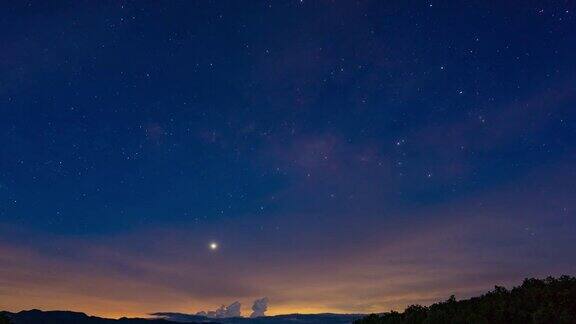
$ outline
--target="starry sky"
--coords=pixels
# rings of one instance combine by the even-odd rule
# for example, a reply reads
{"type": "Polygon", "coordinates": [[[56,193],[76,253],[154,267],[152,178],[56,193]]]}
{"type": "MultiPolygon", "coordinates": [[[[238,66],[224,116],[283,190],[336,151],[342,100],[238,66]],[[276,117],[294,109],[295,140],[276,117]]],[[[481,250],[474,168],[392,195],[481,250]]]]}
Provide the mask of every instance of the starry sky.
{"type": "Polygon", "coordinates": [[[7,310],[68,309],[113,317],[143,315],[158,311],[196,312],[240,300],[246,315],[254,298],[269,297],[269,314],[326,312],[361,313],[400,309],[412,303],[430,304],[454,294],[460,299],[487,291],[495,285],[516,285],[525,277],[576,274],[576,146],[576,3],[569,1],[288,1],[19,1],[0,4],[0,305],[7,310]]]}

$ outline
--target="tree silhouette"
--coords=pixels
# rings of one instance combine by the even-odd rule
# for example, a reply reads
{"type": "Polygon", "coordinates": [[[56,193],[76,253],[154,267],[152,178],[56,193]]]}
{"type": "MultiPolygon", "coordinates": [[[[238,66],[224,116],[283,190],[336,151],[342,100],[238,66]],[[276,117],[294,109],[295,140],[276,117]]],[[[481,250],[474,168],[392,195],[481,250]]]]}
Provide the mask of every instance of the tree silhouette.
{"type": "Polygon", "coordinates": [[[11,322],[5,315],[1,314],[0,315],[0,324],[11,324],[11,322]]]}
{"type": "Polygon", "coordinates": [[[549,277],[543,280],[537,279],[525,279],[522,285],[509,290],[503,287],[497,286],[491,291],[484,295],[466,300],[457,301],[454,295],[447,300],[427,307],[415,305],[407,307],[403,313],[391,312],[376,315],[375,313],[355,322],[357,324],[422,324],[459,323],[497,324],[501,323],[520,324],[530,323],[539,324],[563,324],[576,323],[576,278],[568,276],[557,278],[549,277]]]}

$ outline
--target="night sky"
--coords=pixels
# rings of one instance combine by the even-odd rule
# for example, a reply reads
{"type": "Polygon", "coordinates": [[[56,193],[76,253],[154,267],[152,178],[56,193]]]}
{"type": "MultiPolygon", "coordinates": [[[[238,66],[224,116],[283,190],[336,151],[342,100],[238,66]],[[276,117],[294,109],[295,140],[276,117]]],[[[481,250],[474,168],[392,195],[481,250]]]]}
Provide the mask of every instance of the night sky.
{"type": "Polygon", "coordinates": [[[363,313],[400,309],[412,303],[430,304],[455,294],[458,299],[476,295],[499,285],[517,285],[526,277],[576,274],[576,3],[567,1],[296,1],[74,1],[2,2],[0,10],[0,304],[5,310],[39,309],[67,309],[114,317],[142,315],[157,311],[197,312],[240,300],[246,315],[254,298],[269,297],[269,314],[326,312],[363,313]]]}

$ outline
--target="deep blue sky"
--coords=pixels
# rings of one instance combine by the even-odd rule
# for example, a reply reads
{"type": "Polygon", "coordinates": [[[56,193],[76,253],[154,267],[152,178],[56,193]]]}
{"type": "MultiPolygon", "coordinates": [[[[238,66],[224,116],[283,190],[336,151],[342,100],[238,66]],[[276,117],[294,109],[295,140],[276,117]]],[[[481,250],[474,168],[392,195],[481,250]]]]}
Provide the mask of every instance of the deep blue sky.
{"type": "Polygon", "coordinates": [[[531,275],[575,274],[576,262],[568,258],[575,253],[576,171],[576,6],[569,1],[461,1],[195,1],[167,2],[22,1],[0,4],[0,242],[1,260],[0,301],[9,308],[72,308],[109,316],[165,310],[194,311],[222,303],[268,296],[273,314],[291,311],[380,312],[415,302],[428,303],[454,293],[464,297],[499,284],[511,284],[531,275]],[[211,240],[220,243],[217,252],[206,249],[211,240]]]}

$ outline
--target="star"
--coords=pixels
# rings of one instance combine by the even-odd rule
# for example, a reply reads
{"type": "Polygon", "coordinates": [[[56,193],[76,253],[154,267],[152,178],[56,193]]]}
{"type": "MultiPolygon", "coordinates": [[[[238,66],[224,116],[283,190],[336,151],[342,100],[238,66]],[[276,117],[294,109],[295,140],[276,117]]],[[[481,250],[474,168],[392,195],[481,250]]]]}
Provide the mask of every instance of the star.
{"type": "Polygon", "coordinates": [[[219,246],[217,242],[212,241],[212,242],[209,243],[209,249],[213,251],[217,250],[219,246]]]}

